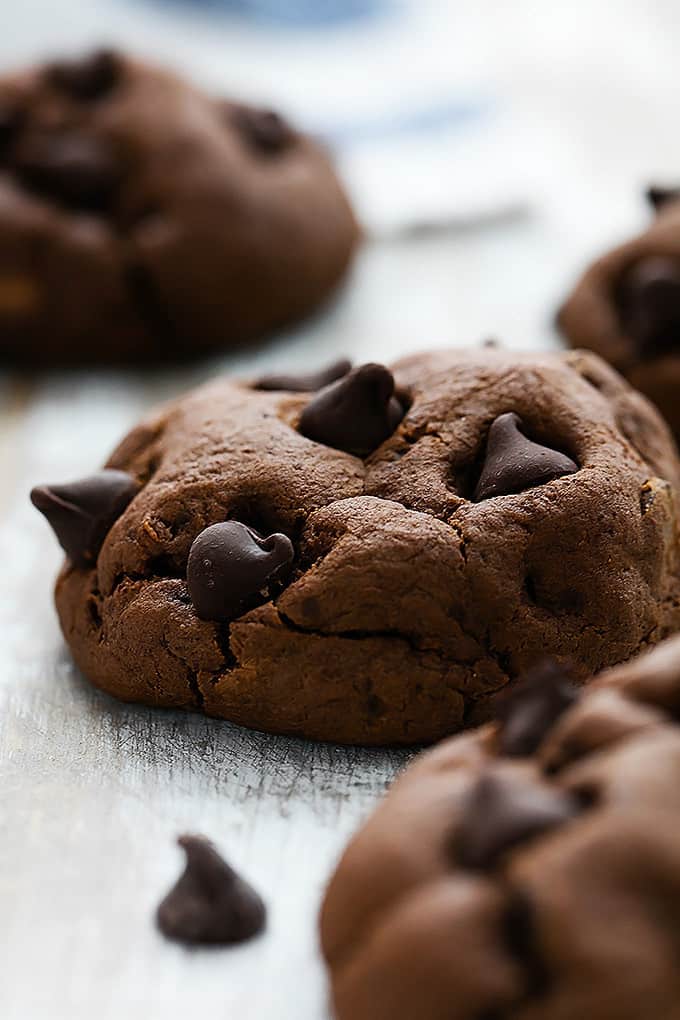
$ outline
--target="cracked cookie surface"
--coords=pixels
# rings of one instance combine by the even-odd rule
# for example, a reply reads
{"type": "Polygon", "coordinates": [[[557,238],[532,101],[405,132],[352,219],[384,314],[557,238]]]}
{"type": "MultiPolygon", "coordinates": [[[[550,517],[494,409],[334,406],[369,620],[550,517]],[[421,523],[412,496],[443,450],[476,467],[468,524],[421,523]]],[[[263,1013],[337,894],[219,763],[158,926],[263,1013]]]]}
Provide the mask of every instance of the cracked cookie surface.
{"type": "Polygon", "coordinates": [[[676,398],[680,384],[680,192],[650,189],[649,196],[657,214],[648,229],[637,237],[615,248],[598,259],[586,270],[558,312],[558,326],[573,347],[591,349],[609,362],[657,405],[668,421],[676,437],[680,437],[680,407],[676,398]]]}
{"type": "Polygon", "coordinates": [[[49,64],[0,79],[0,358],[32,364],[156,361],[197,356],[260,338],[315,311],[328,298],[346,272],[359,236],[353,214],[324,151],[275,113],[209,97],[176,76],[104,50],[80,60],[49,64]]]}
{"type": "Polygon", "coordinates": [[[545,697],[560,681],[554,666],[514,691],[502,721],[452,739],[415,761],[348,847],[329,886],[321,914],[321,944],[330,972],[336,1020],[565,1020],[588,1016],[589,1020],[679,1020],[680,985],[677,962],[680,922],[680,797],[677,780],[680,763],[680,638],[674,637],[636,660],[601,675],[588,688],[565,699],[545,697]],[[536,746],[527,754],[507,736],[532,729],[536,746]]]}
{"type": "MultiPolygon", "coordinates": [[[[394,394],[383,373],[359,369],[317,394],[262,390],[221,378],[153,413],[123,441],[106,466],[130,474],[139,488],[89,563],[66,564],[57,584],[56,600],[64,634],[80,667],[93,683],[119,697],[154,705],[196,709],[256,728],[340,742],[411,743],[434,740],[488,717],[496,694],[546,653],[573,660],[580,679],[622,660],[679,628],[676,493],[679,468],[669,434],[653,408],[595,356],[580,353],[533,355],[486,349],[419,354],[393,365],[394,394]],[[390,408],[392,434],[362,457],[301,435],[299,424],[312,404],[319,421],[349,402],[354,418],[367,376],[380,384],[369,396],[390,408]],[[215,571],[233,555],[241,557],[236,593],[212,587],[215,571]],[[201,592],[200,617],[189,591],[201,592]],[[194,545],[189,583],[186,568],[194,545]]],[[[363,416],[370,431],[375,417],[363,416]]]]}

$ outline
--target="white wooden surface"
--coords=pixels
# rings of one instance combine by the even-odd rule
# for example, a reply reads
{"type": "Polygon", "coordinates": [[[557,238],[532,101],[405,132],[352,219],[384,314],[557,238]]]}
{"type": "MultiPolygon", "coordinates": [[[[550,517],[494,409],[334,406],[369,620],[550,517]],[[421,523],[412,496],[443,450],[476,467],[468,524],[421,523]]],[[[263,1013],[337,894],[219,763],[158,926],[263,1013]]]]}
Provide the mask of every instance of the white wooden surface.
{"type": "MultiPolygon", "coordinates": [[[[516,115],[532,215],[495,228],[411,242],[371,245],[361,258],[349,288],[328,316],[255,353],[159,377],[109,373],[26,379],[0,377],[0,1011],[3,1020],[161,1020],[197,1015],[243,1020],[326,1020],[324,979],[316,947],[315,915],[324,883],[341,846],[405,760],[405,754],[321,746],[249,733],[223,723],[120,705],[90,689],[74,669],[57,631],[50,588],[60,558],[46,526],[28,504],[27,491],[33,483],[70,478],[95,468],[121,433],[152,402],[218,370],[248,371],[321,362],[341,351],[360,359],[387,359],[416,347],[470,342],[494,333],[517,347],[555,344],[548,323],[555,300],[584,258],[645,220],[637,189],[650,175],[680,179],[680,135],[678,127],[680,4],[671,0],[577,0],[568,4],[523,0],[459,4],[420,0],[409,35],[409,63],[418,82],[456,85],[482,82],[501,93],[516,115]],[[181,865],[172,839],[184,829],[207,833],[262,891],[271,906],[268,934],[248,947],[230,951],[188,952],[162,941],[152,923],[153,908],[181,865]]],[[[370,98],[393,89],[404,64],[404,45],[387,25],[352,46],[353,64],[337,59],[348,41],[252,41],[236,29],[218,35],[200,23],[177,36],[163,21],[157,29],[143,0],[0,1],[0,62],[5,65],[58,46],[106,36],[174,60],[217,84],[237,83],[262,95],[284,95],[289,106],[312,118],[319,115],[319,92],[330,110],[342,115],[347,81],[370,98]]]]}

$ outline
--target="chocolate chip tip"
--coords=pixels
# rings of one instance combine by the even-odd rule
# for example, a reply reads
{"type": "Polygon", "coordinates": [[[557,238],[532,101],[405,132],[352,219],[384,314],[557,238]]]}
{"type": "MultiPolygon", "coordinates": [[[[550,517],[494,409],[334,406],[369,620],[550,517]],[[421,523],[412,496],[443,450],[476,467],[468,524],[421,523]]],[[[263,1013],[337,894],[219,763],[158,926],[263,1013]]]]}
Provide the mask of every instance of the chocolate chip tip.
{"type": "Polygon", "coordinates": [[[115,469],[105,469],[95,474],[70,483],[35,486],[30,493],[31,502],[47,520],[66,554],[75,565],[81,567],[90,565],[96,558],[106,535],[116,520],[134,498],[140,488],[137,482],[129,473],[115,469]]]}
{"type": "Polygon", "coordinates": [[[515,411],[509,411],[496,417],[489,429],[481,472],[473,493],[473,502],[480,502],[493,498],[515,494],[578,472],[580,467],[573,459],[563,452],[530,439],[527,435],[524,421],[515,411]]]}
{"type": "Polygon", "coordinates": [[[119,51],[112,47],[103,46],[81,56],[52,62],[45,70],[47,79],[54,87],[71,94],[76,100],[89,101],[101,98],[112,90],[119,81],[123,66],[123,60],[119,51]]]}
{"type": "Polygon", "coordinates": [[[356,456],[365,457],[372,453],[393,434],[405,415],[405,408],[396,396],[394,376],[385,365],[369,362],[355,368],[343,378],[320,391],[305,407],[299,421],[299,432],[311,440],[356,456]]]}
{"type": "Polygon", "coordinates": [[[572,793],[544,783],[508,777],[491,768],[481,774],[469,792],[454,842],[454,852],[459,865],[471,871],[489,871],[499,865],[505,855],[571,821],[580,814],[585,806],[572,793]]]}
{"type": "Polygon", "coordinates": [[[664,206],[674,201],[680,200],[680,187],[671,187],[652,184],[645,189],[644,194],[645,198],[652,208],[654,212],[658,213],[664,206]]]}
{"type": "Polygon", "coordinates": [[[548,656],[524,674],[516,684],[498,698],[496,705],[496,717],[499,725],[498,748],[500,755],[508,757],[528,757],[537,751],[551,729],[568,710],[580,699],[581,693],[573,678],[573,667],[548,656]]]}
{"type": "Polygon", "coordinates": [[[262,933],[266,926],[267,911],[264,902],[257,892],[224,860],[210,840],[197,834],[184,834],[176,841],[185,854],[186,861],[184,870],[175,884],[156,909],[156,923],[160,931],[168,938],[188,945],[227,946],[247,941],[262,933]]]}

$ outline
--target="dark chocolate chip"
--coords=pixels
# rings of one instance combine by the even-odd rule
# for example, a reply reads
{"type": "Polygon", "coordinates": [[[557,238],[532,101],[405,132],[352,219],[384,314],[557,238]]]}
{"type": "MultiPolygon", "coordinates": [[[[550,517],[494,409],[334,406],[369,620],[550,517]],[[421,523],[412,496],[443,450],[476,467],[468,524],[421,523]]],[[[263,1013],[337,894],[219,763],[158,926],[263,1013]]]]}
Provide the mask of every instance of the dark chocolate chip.
{"type": "Polygon", "coordinates": [[[404,409],[394,394],[394,378],[386,367],[376,364],[367,364],[352,371],[342,379],[323,389],[306,407],[301,416],[299,428],[301,433],[310,439],[328,446],[361,456],[368,455],[384,442],[396,430],[404,415],[404,409]]]}
{"type": "Polygon", "coordinates": [[[646,191],[646,197],[655,212],[659,212],[662,207],[669,203],[680,199],[680,188],[676,187],[671,188],[651,185],[646,191]]]}
{"type": "Polygon", "coordinates": [[[500,723],[499,748],[501,754],[514,757],[530,756],[536,751],[551,728],[566,711],[575,704],[579,697],[579,692],[572,682],[568,669],[553,660],[546,660],[531,671],[503,697],[499,697],[496,703],[496,713],[500,723]]]}
{"type": "Polygon", "coordinates": [[[263,110],[240,106],[235,106],[233,110],[233,118],[239,130],[252,148],[263,155],[274,156],[280,153],[290,146],[295,137],[295,133],[291,127],[281,115],[271,110],[263,110]]]}
{"type": "Polygon", "coordinates": [[[77,209],[104,211],[110,206],[120,179],[120,170],[115,152],[104,140],[78,133],[56,134],[49,133],[26,138],[16,154],[13,166],[15,172],[23,184],[28,188],[77,209]]]}
{"type": "Polygon", "coordinates": [[[108,531],[137,493],[139,484],[128,473],[116,470],[106,469],[94,475],[72,483],[34,488],[31,493],[31,500],[36,508],[46,517],[68,557],[78,566],[85,566],[95,561],[108,531]]]}
{"type": "Polygon", "coordinates": [[[525,436],[523,422],[517,414],[511,412],[499,416],[491,426],[488,436],[483,467],[474,494],[474,501],[478,502],[498,496],[516,493],[578,471],[578,466],[571,458],[556,450],[534,442],[525,436]]]}
{"type": "Polygon", "coordinates": [[[315,373],[304,375],[271,374],[260,378],[254,385],[254,389],[266,391],[315,392],[346,376],[350,372],[352,365],[348,359],[341,359],[315,373]]]}
{"type": "Polygon", "coordinates": [[[118,83],[122,67],[119,56],[112,50],[103,49],[76,60],[56,62],[47,68],[46,77],[51,84],[79,100],[88,101],[99,99],[110,92],[118,83]]]}
{"type": "Polygon", "coordinates": [[[510,954],[521,966],[528,981],[528,993],[536,998],[547,995],[551,982],[551,975],[542,954],[537,922],[536,910],[526,889],[512,887],[502,921],[502,934],[504,942],[510,954]]]}
{"type": "Polygon", "coordinates": [[[20,129],[25,118],[22,110],[12,102],[4,100],[0,97],[0,155],[14,139],[20,129]]]}
{"type": "Polygon", "coordinates": [[[488,772],[480,777],[470,793],[455,835],[455,854],[460,865],[471,870],[484,870],[493,868],[508,851],[570,821],[581,811],[581,803],[568,792],[522,778],[510,777],[488,772]]]}
{"type": "Polygon", "coordinates": [[[187,568],[187,584],[196,613],[201,619],[215,621],[233,618],[256,596],[274,584],[283,580],[289,571],[294,558],[294,548],[289,538],[282,534],[273,534],[265,538],[244,524],[236,521],[226,521],[209,527],[197,536],[191,547],[187,568]]]}
{"type": "Polygon", "coordinates": [[[157,922],[160,929],[168,938],[190,944],[228,945],[245,941],[262,932],[266,923],[266,909],[262,900],[252,887],[239,877],[220,856],[210,842],[203,837],[187,835],[177,841],[186,853],[186,868],[176,884],[157,908],[157,922]]]}
{"type": "Polygon", "coordinates": [[[619,290],[620,311],[623,329],[630,336],[640,356],[651,357],[680,348],[680,259],[664,256],[649,256],[634,263],[623,276],[619,290]]]}

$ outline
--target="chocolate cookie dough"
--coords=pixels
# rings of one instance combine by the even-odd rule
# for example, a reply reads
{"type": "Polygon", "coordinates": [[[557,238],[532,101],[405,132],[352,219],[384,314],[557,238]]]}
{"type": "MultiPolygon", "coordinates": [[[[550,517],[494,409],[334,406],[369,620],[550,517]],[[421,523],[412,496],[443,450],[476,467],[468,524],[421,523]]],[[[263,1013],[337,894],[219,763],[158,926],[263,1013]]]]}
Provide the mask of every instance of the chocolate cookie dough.
{"type": "Polygon", "coordinates": [[[360,365],[315,393],[273,390],[220,378],[152,414],[121,443],[103,472],[81,483],[36,489],[34,500],[52,524],[69,557],[58,580],[56,598],[63,631],[79,666],[94,684],[121,698],[153,705],[194,709],[260,729],[340,742],[411,743],[436,739],[487,717],[498,693],[546,653],[573,659],[579,679],[632,655],[680,627],[676,491],[680,469],[668,431],[653,408],[597,357],[581,353],[529,355],[489,348],[416,355],[392,366],[360,365]]]}
{"type": "Polygon", "coordinates": [[[174,75],[113,52],[102,51],[79,60],[53,63],[0,79],[0,360],[39,365],[104,362],[149,362],[198,356],[262,337],[315,311],[331,294],[347,271],[359,234],[350,206],[323,150],[273,112],[209,97],[174,75]]]}
{"type": "Polygon", "coordinates": [[[618,247],[594,263],[584,274],[558,314],[558,325],[572,346],[591,349],[603,357],[627,377],[633,385],[655,402],[668,421],[676,436],[680,438],[680,403],[677,398],[680,387],[680,191],[651,188],[647,194],[656,214],[652,224],[640,237],[618,247]]]}
{"type": "Polygon", "coordinates": [[[678,1020],[680,979],[677,963],[680,934],[680,638],[675,637],[639,659],[602,676],[580,696],[564,672],[552,665],[515,688],[499,723],[453,739],[415,761],[348,848],[328,889],[321,917],[322,946],[331,974],[336,1020],[577,1020],[678,1020]]]}

